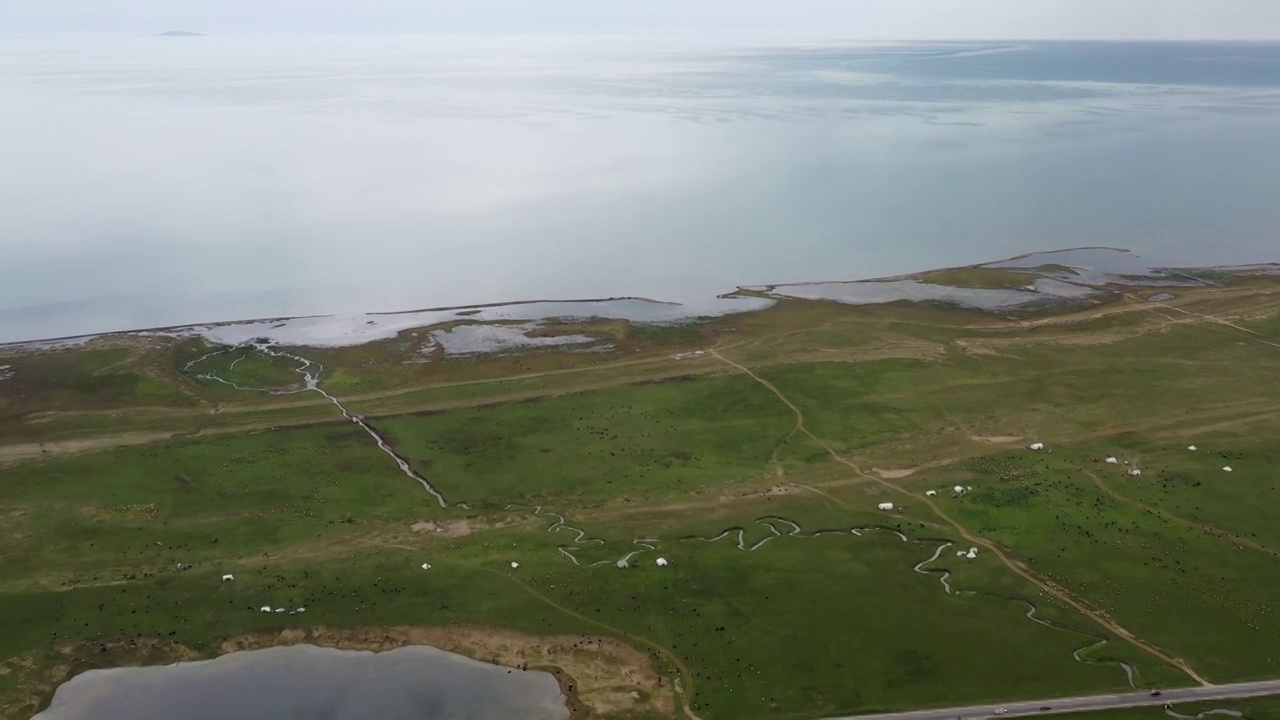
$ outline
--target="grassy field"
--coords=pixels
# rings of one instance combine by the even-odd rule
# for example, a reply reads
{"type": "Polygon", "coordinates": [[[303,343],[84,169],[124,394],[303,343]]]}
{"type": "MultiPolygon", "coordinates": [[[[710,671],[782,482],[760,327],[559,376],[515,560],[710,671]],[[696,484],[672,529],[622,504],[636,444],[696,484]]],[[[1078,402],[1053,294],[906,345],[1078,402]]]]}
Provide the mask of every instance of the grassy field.
{"type": "MultiPolygon", "coordinates": [[[[1143,509],[1120,502],[1099,489],[1087,473],[1092,473],[1125,490],[1159,481],[1134,478],[1096,459],[1106,455],[1105,445],[1057,446],[1052,457],[1038,463],[1019,455],[973,463],[966,478],[945,478],[975,485],[973,493],[954,503],[956,517],[979,533],[1012,548],[1052,580],[1095,602],[1125,627],[1192,662],[1210,678],[1259,679],[1280,676],[1280,659],[1272,649],[1280,624],[1272,608],[1280,607],[1280,586],[1262,580],[1275,572],[1277,556],[1250,549],[1196,527],[1181,525],[1143,509]],[[993,468],[1004,473],[1004,479],[992,481],[993,468]]],[[[1209,491],[1200,500],[1207,505],[1218,499],[1209,491]]],[[[1213,470],[1202,468],[1191,473],[1212,477],[1213,470]]],[[[1259,502],[1265,491],[1257,488],[1259,502]]]]}
{"type": "Polygon", "coordinates": [[[288,358],[267,355],[254,348],[246,346],[200,357],[182,367],[182,372],[203,384],[223,387],[217,389],[225,390],[227,385],[268,393],[294,390],[303,386],[297,370],[298,363],[288,358]]]}
{"type": "Polygon", "coordinates": [[[926,272],[915,277],[926,283],[965,288],[1004,289],[1019,289],[1027,286],[1040,276],[1035,273],[998,268],[978,267],[964,267],[926,272]]]}
{"type": "Polygon", "coordinates": [[[389,418],[375,423],[408,460],[433,478],[445,493],[476,506],[498,509],[511,502],[537,502],[553,499],[582,507],[625,496],[638,502],[703,491],[721,482],[770,473],[771,453],[792,429],[793,420],[786,408],[755,388],[751,379],[740,377],[680,380],[576,394],[523,403],[426,415],[389,418]]]}
{"type": "MultiPolygon", "coordinates": [[[[415,626],[504,628],[534,636],[571,634],[612,636],[640,650],[702,720],[781,719],[1124,690],[1130,665],[1138,688],[1275,677],[1280,538],[1273,504],[1280,424],[1280,282],[1254,277],[1157,303],[1124,298],[1096,308],[1010,320],[940,307],[900,305],[854,308],[805,301],[684,327],[649,328],[616,322],[552,325],[546,333],[588,332],[617,344],[612,353],[551,351],[418,362],[421,332],[356,348],[292,350],[325,366],[324,385],[450,501],[441,506],[323,396],[239,390],[206,376],[265,390],[299,390],[295,362],[243,348],[220,353],[198,340],[116,338],[81,348],[0,357],[17,371],[0,385],[0,618],[0,717],[27,717],[47,696],[55,672],[139,661],[138,644],[159,641],[207,655],[232,636],[298,630],[415,626]],[[297,615],[258,612],[263,604],[308,610],[297,615]],[[1025,450],[1036,439],[1053,452],[1025,450]]],[[[612,707],[604,717],[653,717],[612,707]]]]}

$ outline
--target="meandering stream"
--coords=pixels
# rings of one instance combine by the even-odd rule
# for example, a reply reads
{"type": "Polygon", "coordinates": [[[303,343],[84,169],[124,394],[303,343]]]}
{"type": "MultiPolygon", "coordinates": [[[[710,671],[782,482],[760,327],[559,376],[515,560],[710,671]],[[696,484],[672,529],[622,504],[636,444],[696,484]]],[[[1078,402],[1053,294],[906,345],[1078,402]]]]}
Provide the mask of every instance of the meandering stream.
{"type": "Polygon", "coordinates": [[[999,596],[987,593],[955,589],[949,584],[950,571],[942,568],[926,569],[925,566],[938,561],[945,550],[954,544],[948,540],[939,545],[930,557],[913,567],[914,571],[921,574],[936,574],[945,592],[951,595],[978,595],[1006,600],[1022,604],[1027,609],[1023,616],[1037,624],[1054,629],[1077,634],[1089,638],[1092,642],[1073,651],[1071,656],[1078,662],[1089,664],[1097,664],[1113,662],[1119,664],[1125,674],[1130,687],[1137,688],[1134,668],[1125,661],[1117,659],[1087,660],[1084,654],[1108,644],[1110,639],[1037,617],[1037,606],[1024,599],[999,596]]]}
{"type": "MultiPolygon", "coordinates": [[[[1073,660],[1087,664],[1115,663],[1122,669],[1130,686],[1136,688],[1136,671],[1129,663],[1118,659],[1087,659],[1085,655],[1109,643],[1110,639],[1038,617],[1036,605],[1024,599],[957,589],[950,585],[951,571],[941,568],[932,569],[925,567],[940,560],[943,552],[955,544],[950,541],[943,541],[935,548],[930,556],[913,566],[913,571],[924,575],[937,575],[944,592],[949,595],[977,595],[1017,603],[1027,608],[1024,617],[1042,626],[1087,637],[1091,642],[1072,651],[1073,660]]],[[[825,529],[806,533],[800,524],[787,518],[772,515],[757,518],[754,523],[769,530],[769,535],[748,545],[745,526],[732,526],[713,536],[686,536],[677,538],[677,542],[696,542],[713,543],[734,537],[734,548],[744,552],[756,552],[773,540],[783,537],[810,538],[828,535],[847,535],[863,537],[865,533],[876,531],[890,533],[903,542],[911,542],[910,538],[899,529],[881,526],[855,527],[844,529],[825,529]]],[[[565,529],[574,534],[572,545],[562,545],[557,548],[560,554],[576,566],[585,567],[613,564],[620,568],[627,567],[632,559],[641,552],[655,550],[659,539],[647,538],[633,540],[641,549],[631,551],[617,561],[603,560],[585,564],[574,554],[576,549],[587,546],[605,544],[603,539],[589,537],[585,530],[568,524],[564,516],[537,506],[510,504],[507,509],[528,508],[533,510],[534,515],[555,518],[546,532],[555,533],[565,529]]]]}
{"type": "MultiPolygon", "coordinates": [[[[207,354],[187,364],[183,370],[191,374],[197,364],[215,356],[242,348],[252,349],[269,356],[293,360],[299,364],[295,369],[302,379],[303,387],[285,390],[242,386],[210,372],[195,374],[197,378],[219,382],[240,390],[262,392],[277,395],[297,394],[304,392],[316,392],[330,401],[346,419],[364,430],[374,441],[377,447],[391,458],[403,474],[419,483],[425,490],[435,498],[441,508],[449,507],[447,500],[426,478],[412,468],[410,464],[393,449],[378,432],[361,418],[351,413],[337,398],[320,387],[319,382],[323,369],[322,365],[304,357],[274,349],[264,343],[250,343],[246,345],[224,348],[207,354]]],[[[245,357],[241,357],[232,362],[228,369],[232,369],[245,357]]],[[[459,503],[459,507],[467,508],[466,503],[459,503]]]]}

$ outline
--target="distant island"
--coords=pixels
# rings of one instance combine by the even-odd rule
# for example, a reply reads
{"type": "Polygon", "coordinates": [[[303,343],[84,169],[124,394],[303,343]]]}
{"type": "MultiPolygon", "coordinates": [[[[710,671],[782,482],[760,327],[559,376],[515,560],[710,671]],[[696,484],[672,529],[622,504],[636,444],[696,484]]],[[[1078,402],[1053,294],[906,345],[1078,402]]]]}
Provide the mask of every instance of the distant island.
{"type": "Polygon", "coordinates": [[[156,34],[157,37],[206,37],[206,35],[202,33],[176,30],[171,30],[156,34]]]}

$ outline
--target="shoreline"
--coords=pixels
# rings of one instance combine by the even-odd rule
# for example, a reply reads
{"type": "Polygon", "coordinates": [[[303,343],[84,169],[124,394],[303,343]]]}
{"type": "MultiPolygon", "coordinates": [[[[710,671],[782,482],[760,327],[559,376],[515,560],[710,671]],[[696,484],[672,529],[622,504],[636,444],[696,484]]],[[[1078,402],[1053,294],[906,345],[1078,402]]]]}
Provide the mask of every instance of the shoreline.
{"type": "MultiPolygon", "coordinates": [[[[437,306],[412,309],[260,317],[142,327],[0,342],[0,352],[37,352],[81,345],[105,338],[154,335],[180,337],[186,336],[211,338],[205,333],[222,329],[306,321],[335,320],[346,317],[365,318],[365,325],[376,325],[379,319],[393,319],[416,314],[455,313],[458,318],[440,319],[423,318],[423,324],[399,327],[387,338],[375,337],[348,343],[294,343],[275,341],[284,346],[323,347],[356,346],[393,338],[408,330],[428,329],[452,322],[474,320],[485,310],[517,309],[540,305],[594,305],[629,302],[690,309],[684,316],[665,319],[646,319],[620,318],[639,324],[656,324],[690,322],[709,316],[694,305],[634,295],[619,295],[608,297],[561,299],[532,299],[503,302],[437,306]]],[[[756,285],[740,285],[732,291],[708,296],[704,301],[759,301],[771,303],[763,307],[721,308],[711,313],[713,317],[746,314],[763,310],[789,296],[775,293],[781,288],[801,288],[810,286],[887,283],[915,279],[928,274],[956,270],[1000,268],[1034,256],[1050,257],[1075,252],[1111,252],[1131,258],[1140,258],[1132,250],[1115,246],[1087,245],[1059,249],[1027,252],[1000,259],[969,265],[928,269],[902,274],[850,280],[814,280],[756,285]]],[[[1194,270],[1229,272],[1280,272],[1280,263],[1259,262],[1239,265],[1149,266],[1151,271],[1194,270]]],[[[549,314],[543,317],[524,318],[535,322],[563,316],[549,314]]],[[[582,315],[580,319],[612,316],[582,315]]]]}
{"type": "MultiPolygon", "coordinates": [[[[548,298],[469,304],[456,304],[396,310],[306,314],[289,316],[273,315],[206,322],[197,322],[129,328],[51,337],[46,337],[0,342],[0,351],[11,350],[22,351],[27,346],[62,343],[88,342],[97,338],[148,333],[160,334],[185,330],[209,329],[304,320],[318,320],[354,315],[376,318],[390,318],[421,313],[480,311],[488,309],[517,308],[540,304],[597,304],[615,302],[641,302],[655,305],[680,306],[684,303],[633,295],[618,295],[606,297],[557,299],[548,298]]],[[[779,288],[811,285],[889,281],[907,279],[920,275],[945,270],[987,267],[1022,260],[1035,255],[1051,255],[1082,251],[1108,251],[1136,257],[1129,248],[1098,245],[1084,245],[1073,247],[1033,251],[970,265],[925,269],[903,274],[856,279],[803,281],[754,285],[741,285],[728,292],[709,296],[707,301],[750,298],[771,299],[760,295],[762,287],[765,294],[779,288]]],[[[1275,263],[1253,263],[1242,265],[1212,265],[1165,269],[1212,269],[1221,270],[1275,267],[1275,263]]],[[[750,310],[726,312],[726,314],[739,314],[750,310]]],[[[425,329],[439,322],[420,326],[425,329]]]]}

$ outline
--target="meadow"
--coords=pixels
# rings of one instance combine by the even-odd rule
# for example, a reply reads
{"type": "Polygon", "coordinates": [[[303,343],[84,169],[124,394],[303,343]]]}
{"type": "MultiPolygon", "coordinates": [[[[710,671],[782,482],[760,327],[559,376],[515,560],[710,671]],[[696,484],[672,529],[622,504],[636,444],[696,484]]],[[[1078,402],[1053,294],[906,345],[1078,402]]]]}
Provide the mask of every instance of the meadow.
{"type": "MultiPolygon", "coordinates": [[[[792,719],[1280,676],[1271,648],[1280,629],[1274,470],[1279,452],[1280,281],[1252,276],[1157,304],[1123,296],[1100,306],[1012,319],[929,305],[851,307],[795,300],[761,312],[664,329],[596,322],[582,328],[618,345],[610,354],[551,350],[417,362],[420,336],[333,350],[288,349],[324,365],[321,384],[447,499],[442,506],[326,398],[301,390],[293,362],[244,347],[217,352],[197,339],[109,338],[82,347],[0,355],[17,373],[0,384],[0,618],[0,717],[29,717],[61,678],[87,668],[218,654],[230,637],[251,636],[266,644],[374,628],[494,628],[534,636],[604,636],[634,647],[677,694],[676,714],[701,720],[792,719]],[[306,613],[260,613],[263,604],[306,613]]],[[[578,717],[659,717],[648,687],[635,707],[581,705],[578,717]]]]}

